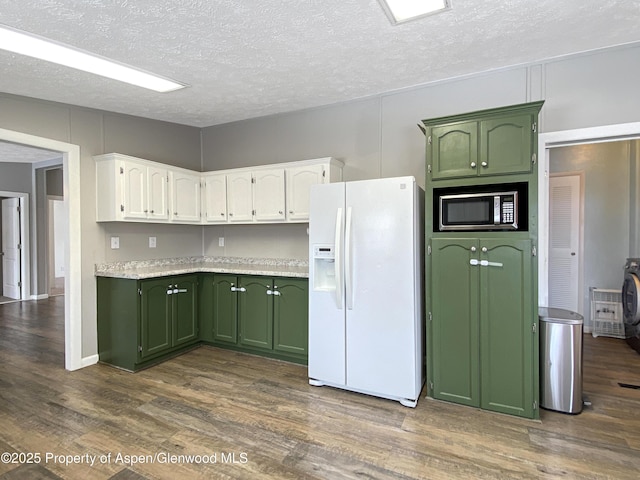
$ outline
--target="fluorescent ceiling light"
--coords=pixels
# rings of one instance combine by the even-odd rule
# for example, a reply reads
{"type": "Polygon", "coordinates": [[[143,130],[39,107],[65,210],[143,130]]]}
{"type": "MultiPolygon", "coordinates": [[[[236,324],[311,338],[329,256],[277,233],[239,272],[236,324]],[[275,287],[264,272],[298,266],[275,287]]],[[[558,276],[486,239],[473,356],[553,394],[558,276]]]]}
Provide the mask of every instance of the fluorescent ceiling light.
{"type": "Polygon", "coordinates": [[[379,0],[380,4],[392,23],[394,25],[442,11],[450,8],[450,0],[379,0]]]}
{"type": "Polygon", "coordinates": [[[0,49],[9,51],[84,71],[163,93],[185,88],[187,85],[170,80],[102,57],[31,34],[2,25],[0,25],[0,49]]]}

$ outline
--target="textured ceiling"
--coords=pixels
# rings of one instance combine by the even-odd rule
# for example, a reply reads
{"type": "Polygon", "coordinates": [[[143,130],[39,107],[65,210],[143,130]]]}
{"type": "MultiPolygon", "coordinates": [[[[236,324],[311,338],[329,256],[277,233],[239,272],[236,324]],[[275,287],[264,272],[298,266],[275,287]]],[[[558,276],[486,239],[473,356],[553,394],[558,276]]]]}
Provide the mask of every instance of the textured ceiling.
{"type": "Polygon", "coordinates": [[[0,23],[57,40],[192,85],[180,91],[160,94],[5,52],[0,50],[0,91],[15,94],[202,127],[248,118],[330,104],[462,75],[620,44],[640,41],[640,1],[625,0],[593,1],[575,0],[452,0],[452,10],[394,27],[389,22],[376,0],[304,0],[287,2],[275,0],[0,0],[0,23]]]}
{"type": "Polygon", "coordinates": [[[35,163],[49,160],[62,158],[62,153],[45,149],[7,142],[0,141],[0,162],[23,163],[35,163]]]}

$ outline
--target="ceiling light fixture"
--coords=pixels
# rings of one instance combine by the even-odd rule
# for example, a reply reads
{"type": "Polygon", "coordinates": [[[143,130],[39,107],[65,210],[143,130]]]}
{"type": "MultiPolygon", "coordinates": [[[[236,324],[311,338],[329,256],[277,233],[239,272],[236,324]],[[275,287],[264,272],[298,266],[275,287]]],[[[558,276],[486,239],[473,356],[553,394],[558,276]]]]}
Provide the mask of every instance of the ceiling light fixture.
{"type": "Polygon", "coordinates": [[[187,85],[140,70],[112,60],[25,32],[0,24],[0,49],[35,58],[91,73],[163,93],[185,88],[187,85]]]}
{"type": "Polygon", "coordinates": [[[450,0],[424,0],[420,1],[412,0],[378,0],[385,13],[393,25],[395,25],[443,11],[451,8],[451,4],[450,0]]]}

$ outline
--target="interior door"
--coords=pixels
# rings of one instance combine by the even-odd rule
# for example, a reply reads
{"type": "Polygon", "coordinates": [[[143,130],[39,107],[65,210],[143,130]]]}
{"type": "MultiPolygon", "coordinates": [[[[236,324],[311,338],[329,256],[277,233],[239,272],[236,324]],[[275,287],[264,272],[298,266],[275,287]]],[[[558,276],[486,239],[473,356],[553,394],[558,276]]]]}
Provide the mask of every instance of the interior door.
{"type": "Polygon", "coordinates": [[[580,207],[581,197],[580,186],[581,180],[579,175],[551,176],[549,183],[550,220],[549,239],[549,306],[567,309],[581,314],[580,289],[580,207]]]}
{"type": "Polygon", "coordinates": [[[2,295],[14,299],[21,299],[21,251],[19,198],[8,198],[2,200],[2,248],[3,288],[2,295]]]}

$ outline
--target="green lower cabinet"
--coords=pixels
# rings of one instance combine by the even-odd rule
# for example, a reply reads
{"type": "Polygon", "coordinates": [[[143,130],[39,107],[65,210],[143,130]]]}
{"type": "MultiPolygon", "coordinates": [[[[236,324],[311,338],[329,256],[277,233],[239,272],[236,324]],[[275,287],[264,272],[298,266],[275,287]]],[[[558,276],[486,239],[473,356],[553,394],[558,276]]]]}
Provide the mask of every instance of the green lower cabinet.
{"type": "Polygon", "coordinates": [[[432,307],[432,333],[433,397],[472,406],[480,406],[479,333],[479,311],[478,306],[479,284],[479,269],[470,265],[472,255],[471,248],[477,248],[477,239],[432,239],[432,278],[431,287],[432,307]]]}
{"type": "Polygon", "coordinates": [[[196,274],[144,280],[135,280],[101,277],[97,278],[98,312],[98,349],[100,361],[131,371],[135,371],[149,366],[192,347],[199,341],[198,322],[198,283],[196,274]]]}
{"type": "Polygon", "coordinates": [[[243,276],[239,278],[239,287],[237,291],[238,299],[238,316],[240,345],[269,350],[273,349],[273,279],[265,277],[243,276]]]}
{"type": "Polygon", "coordinates": [[[306,364],[307,360],[308,330],[308,280],[304,278],[294,278],[220,274],[202,274],[200,296],[201,340],[218,346],[291,361],[306,364]]]}
{"type": "Polygon", "coordinates": [[[433,238],[431,242],[431,310],[432,318],[430,348],[432,395],[436,398],[504,413],[530,418],[538,416],[535,370],[537,365],[537,334],[533,331],[537,321],[537,309],[534,297],[532,244],[530,240],[513,240],[505,238],[433,238]]]}
{"type": "Polygon", "coordinates": [[[273,345],[274,350],[297,355],[306,358],[308,354],[308,279],[283,278],[274,280],[274,289],[280,293],[274,296],[273,307],[274,340],[273,345]]]}

